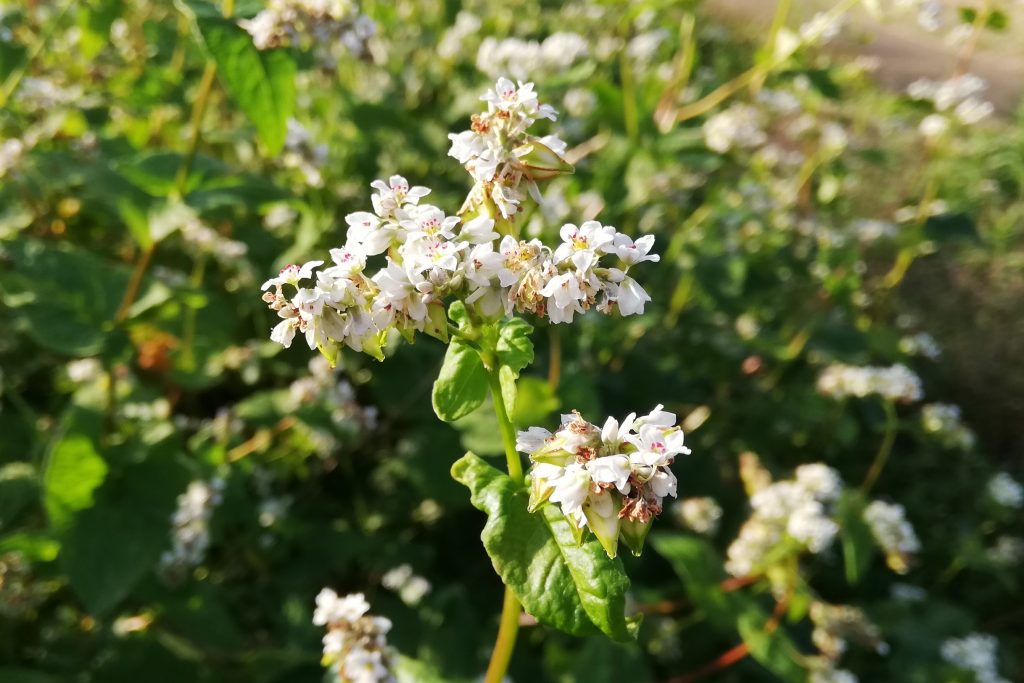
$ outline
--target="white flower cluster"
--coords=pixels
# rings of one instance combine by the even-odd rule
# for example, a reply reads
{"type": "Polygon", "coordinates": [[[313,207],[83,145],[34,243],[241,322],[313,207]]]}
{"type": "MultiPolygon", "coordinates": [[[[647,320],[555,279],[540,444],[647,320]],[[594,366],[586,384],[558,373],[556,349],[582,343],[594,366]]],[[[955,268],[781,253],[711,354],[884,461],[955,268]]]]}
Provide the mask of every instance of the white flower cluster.
{"type": "Polygon", "coordinates": [[[374,406],[363,406],[358,402],[353,385],[333,371],[328,360],[322,356],[314,356],[308,363],[309,374],[294,381],[289,387],[289,393],[295,407],[305,404],[318,402],[330,411],[332,419],[337,425],[354,423],[367,429],[375,428],[378,418],[378,409],[374,406]]]}
{"type": "Polygon", "coordinates": [[[328,149],[325,144],[315,142],[311,133],[297,120],[290,118],[287,122],[286,138],[281,160],[284,167],[298,170],[303,176],[307,184],[312,187],[322,187],[324,182],[321,170],[327,162],[328,149]]]}
{"type": "Polygon", "coordinates": [[[382,585],[390,590],[397,592],[404,603],[410,606],[418,605],[422,600],[432,589],[431,583],[423,577],[414,574],[412,567],[406,563],[393,568],[384,574],[381,580],[382,585]]]}
{"type": "Polygon", "coordinates": [[[526,132],[538,119],[557,120],[557,112],[552,106],[540,103],[532,83],[515,83],[501,76],[492,90],[488,90],[481,98],[487,105],[487,112],[472,115],[471,129],[462,132],[448,134],[451,144],[448,154],[459,161],[473,177],[475,185],[463,210],[479,207],[495,207],[506,220],[519,212],[524,198],[523,185],[540,204],[541,198],[535,182],[570,172],[571,168],[563,159],[566,143],[553,134],[537,138],[526,132]]]}
{"type": "Polygon", "coordinates": [[[335,591],[325,588],[317,595],[313,623],[319,626],[327,626],[328,632],[323,638],[323,665],[332,668],[336,673],[341,683],[398,683],[390,669],[393,654],[387,643],[386,636],[392,625],[387,618],[369,615],[369,606],[362,592],[340,597],[335,591]]]}
{"type": "Polygon", "coordinates": [[[995,544],[986,550],[986,556],[990,562],[1003,567],[1014,567],[1024,560],[1024,539],[1015,536],[1001,535],[996,540],[995,544]]]}
{"type": "Polygon", "coordinates": [[[19,138],[10,138],[0,143],[0,178],[2,178],[12,169],[16,168],[21,161],[26,150],[26,146],[19,138]]]}
{"type": "Polygon", "coordinates": [[[857,397],[862,398],[871,395],[878,395],[889,400],[899,402],[911,402],[919,400],[922,396],[922,384],[920,378],[902,363],[889,367],[855,366],[840,364],[834,364],[825,368],[817,383],[818,391],[827,396],[836,398],[857,397]]]}
{"type": "Polygon", "coordinates": [[[516,449],[529,455],[532,462],[530,510],[534,510],[548,502],[558,504],[566,518],[579,534],[586,528],[591,529],[611,558],[616,555],[620,534],[634,553],[639,554],[653,518],[662,512],[663,498],[677,495],[677,480],[670,467],[678,455],[690,454],[675,415],[665,411],[658,405],[649,415],[638,417],[633,412],[621,422],[609,417],[601,428],[585,420],[577,412],[563,415],[560,428],[554,433],[538,426],[518,433],[516,449]]]}
{"type": "Polygon", "coordinates": [[[184,493],[178,496],[176,510],[171,517],[172,527],[172,548],[162,554],[159,562],[158,571],[164,579],[172,583],[182,580],[187,571],[203,562],[210,544],[209,524],[214,508],[220,504],[225,484],[224,479],[214,478],[208,482],[199,480],[191,482],[184,493]]]}
{"type": "Polygon", "coordinates": [[[835,470],[821,463],[799,465],[793,479],[770,483],[753,493],[750,498],[752,513],[727,551],[726,571],[737,577],[752,575],[769,551],[788,539],[800,549],[816,554],[829,548],[840,528],[832,518],[832,509],[842,490],[842,481],[835,470]]]}
{"type": "Polygon", "coordinates": [[[672,511],[679,523],[699,534],[711,536],[716,533],[723,513],[722,509],[715,499],[710,497],[696,497],[682,500],[673,504],[672,511]]]}
{"type": "Polygon", "coordinates": [[[900,340],[899,345],[900,350],[904,353],[922,356],[931,360],[936,360],[941,356],[942,350],[937,340],[931,335],[925,332],[921,332],[916,334],[904,337],[900,340]]]}
{"type": "Polygon", "coordinates": [[[540,42],[533,40],[523,40],[515,37],[500,39],[488,37],[483,40],[477,52],[476,65],[481,72],[493,78],[506,74],[516,79],[523,80],[541,75],[555,75],[563,72],[588,55],[588,41],[580,34],[569,32],[556,32],[540,42]]]}
{"type": "Polygon", "coordinates": [[[836,669],[830,666],[812,671],[808,679],[808,683],[858,683],[859,679],[856,675],[849,671],[844,669],[836,669]]]}
{"type": "Polygon", "coordinates": [[[445,31],[437,45],[437,54],[446,60],[453,60],[462,55],[465,49],[464,44],[479,32],[482,24],[481,19],[475,14],[467,10],[460,10],[455,19],[455,23],[445,31]]]}
{"type": "Polygon", "coordinates": [[[392,176],[388,184],[375,180],[374,213],[360,212],[348,215],[348,241],[344,247],[330,250],[334,265],[316,272],[313,286],[305,286],[322,260],[289,266],[263,284],[263,299],[282,319],[271,333],[271,339],[289,347],[297,332],[304,334],[310,349],[319,348],[332,362],[342,344],[382,359],[381,346],[388,330],[393,328],[409,337],[419,330],[439,336],[446,334],[443,300],[448,295],[460,295],[487,317],[526,311],[546,316],[554,323],[571,322],[575,315],[594,307],[603,312],[618,310],[621,315],[641,314],[650,297],[628,273],[632,265],[661,258],[651,253],[653,235],[635,240],[595,221],[561,227],[562,244],[552,252],[538,240],[520,241],[505,235],[497,245],[493,220],[482,215],[463,223],[433,206],[418,203],[430,191],[422,187],[410,187],[404,177],[392,176]],[[388,252],[385,266],[370,278],[364,272],[368,257],[388,252]],[[618,258],[618,267],[603,267],[600,262],[605,257],[618,258]],[[292,296],[284,294],[285,285],[296,289],[292,296]]]}
{"type": "Polygon", "coordinates": [[[1009,508],[1018,509],[1024,506],[1024,487],[1007,473],[1003,472],[997,474],[990,479],[987,485],[987,492],[990,498],[999,505],[1009,508]]]}
{"type": "Polygon", "coordinates": [[[960,408],[955,405],[936,403],[922,406],[922,423],[925,431],[939,436],[949,445],[967,449],[973,446],[976,440],[974,433],[962,423],[960,408]]]}
{"type": "MultiPolygon", "coordinates": [[[[367,42],[376,32],[376,24],[367,16],[359,13],[356,3],[351,0],[269,0],[267,7],[252,18],[238,22],[253,38],[254,45],[261,50],[287,45],[303,44],[312,45],[327,51],[334,45],[340,44],[353,54],[361,57],[367,50],[367,42]]],[[[331,60],[323,59],[328,65],[331,60]]],[[[326,52],[320,56],[326,58],[326,52]]]]}
{"type": "Polygon", "coordinates": [[[942,643],[940,651],[942,658],[946,661],[958,667],[972,672],[977,683],[1009,683],[1008,679],[1003,678],[998,672],[998,641],[994,636],[977,633],[972,633],[962,638],[950,638],[942,643]]]}
{"type": "Polygon", "coordinates": [[[921,550],[921,544],[911,524],[906,518],[905,508],[899,504],[892,504],[877,500],[872,502],[865,508],[863,516],[878,544],[886,554],[887,565],[894,571],[904,575],[908,570],[913,556],[921,550]]]}
{"type": "Polygon", "coordinates": [[[847,650],[848,641],[851,640],[871,647],[881,654],[888,653],[888,645],[882,641],[879,630],[867,617],[861,609],[847,605],[835,605],[816,600],[810,605],[809,615],[814,627],[812,633],[812,642],[826,658],[834,662],[847,650]]]}
{"type": "Polygon", "coordinates": [[[768,140],[764,130],[761,112],[749,104],[737,103],[707,119],[702,128],[706,146],[713,151],[724,154],[732,149],[752,149],[763,144],[768,140]]]}
{"type": "MultiPolygon", "coordinates": [[[[913,99],[932,102],[936,110],[943,113],[951,111],[953,116],[964,124],[970,125],[975,124],[989,117],[994,111],[993,105],[982,97],[988,86],[984,80],[972,74],[963,74],[944,81],[936,81],[921,79],[909,84],[907,92],[913,99]]],[[[934,132],[939,130],[940,123],[928,116],[922,124],[922,132],[928,134],[929,129],[934,132]]]]}

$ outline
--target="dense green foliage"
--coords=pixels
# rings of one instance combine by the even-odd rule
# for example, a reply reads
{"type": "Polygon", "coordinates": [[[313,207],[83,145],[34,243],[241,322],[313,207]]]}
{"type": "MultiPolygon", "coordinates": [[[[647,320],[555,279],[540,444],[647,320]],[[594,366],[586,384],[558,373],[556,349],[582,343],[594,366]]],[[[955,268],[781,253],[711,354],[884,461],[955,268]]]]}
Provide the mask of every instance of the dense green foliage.
{"type": "Polygon", "coordinates": [[[255,683],[320,680],[320,628],[312,625],[313,599],[322,587],[365,592],[375,611],[395,622],[389,641],[403,656],[404,680],[471,681],[482,673],[494,639],[504,579],[537,621],[521,631],[510,675],[515,681],[662,681],[701,669],[742,642],[749,652],[709,681],[806,680],[811,596],[864,609],[890,647],[887,654],[853,644],[840,663],[866,681],[969,681],[972,676],[939,657],[943,641],[978,631],[999,637],[1003,676],[1024,675],[1021,561],[992,550],[1024,535],[1021,510],[995,503],[987,485],[998,471],[1021,472],[1022,194],[1024,190],[1024,126],[1010,116],[924,138],[917,128],[930,106],[878,88],[861,64],[806,45],[781,58],[733,35],[693,2],[375,2],[360,8],[378,24],[373,39],[327,64],[305,43],[259,51],[235,19],[256,15],[262,2],[87,0],[0,7],[0,433],[0,681],[6,683],[240,681],[255,683]],[[562,223],[596,218],[629,234],[654,233],[661,260],[641,282],[653,300],[640,317],[583,316],[570,326],[515,319],[494,330],[503,400],[516,427],[556,426],[559,412],[578,410],[593,422],[662,404],[680,416],[692,454],[675,462],[681,498],[713,496],[726,512],[710,538],[683,530],[672,508],[656,521],[644,556],[610,560],[594,538],[579,544],[554,508],[527,513],[528,491],[501,472],[502,441],[490,404],[488,371],[466,343],[421,337],[384,347],[385,362],[345,349],[333,371],[297,343],[287,351],[267,338],[276,319],[260,300],[259,283],[286,264],[317,257],[344,241],[345,214],[365,209],[371,181],[397,173],[433,189],[432,202],[455,211],[470,188],[466,173],[448,154],[448,132],[462,130],[496,75],[478,54],[485,37],[542,39],[561,30],[585,35],[588,51],[560,67],[536,59],[523,74],[563,113],[549,128],[568,140],[576,172],[543,185],[546,204],[524,217],[525,234],[555,237],[562,223]],[[791,562],[801,588],[777,602],[765,580],[730,587],[721,559],[749,513],[739,455],[753,453],[780,480],[808,461],[834,466],[849,487],[839,506],[842,534],[830,551],[791,562]],[[839,399],[817,389],[822,371],[831,364],[910,367],[923,381],[924,400],[896,403],[873,396],[839,399]],[[197,566],[168,566],[173,514],[191,481],[224,482],[208,524],[210,544],[197,566]],[[891,572],[862,520],[869,497],[903,504],[923,546],[904,577],[891,572]],[[753,103],[771,150],[709,147],[705,121],[738,101],[753,103]],[[723,102],[689,118],[685,108],[756,64],[761,72],[723,102]],[[380,584],[383,574],[406,563],[433,588],[415,599],[380,584]],[[974,432],[932,428],[921,406],[958,402],[974,432]],[[919,340],[927,331],[944,351],[931,359],[919,340]],[[899,598],[902,583],[925,590],[917,602],[899,598]]]}

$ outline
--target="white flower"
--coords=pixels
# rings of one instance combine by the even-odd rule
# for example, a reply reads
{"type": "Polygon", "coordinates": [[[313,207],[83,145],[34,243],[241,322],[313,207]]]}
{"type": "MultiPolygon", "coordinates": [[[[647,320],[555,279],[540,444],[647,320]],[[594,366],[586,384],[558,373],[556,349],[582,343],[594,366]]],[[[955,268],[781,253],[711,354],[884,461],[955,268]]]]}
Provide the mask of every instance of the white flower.
{"type": "Polygon", "coordinates": [[[177,507],[171,517],[172,529],[172,548],[162,554],[159,562],[158,573],[167,581],[174,584],[184,578],[184,573],[202,563],[210,544],[209,526],[214,509],[221,503],[225,482],[221,479],[215,478],[209,481],[194,481],[189,484],[185,492],[177,497],[177,507]]]}
{"type": "Polygon", "coordinates": [[[261,285],[261,290],[265,291],[274,286],[280,286],[285,284],[296,286],[300,280],[307,279],[312,275],[313,270],[323,264],[323,261],[308,261],[300,266],[292,264],[287,266],[280,271],[278,276],[269,279],[261,285]]]}
{"type": "Polygon", "coordinates": [[[1009,681],[998,674],[998,641],[994,636],[978,633],[972,633],[962,638],[951,638],[943,642],[940,651],[942,659],[956,666],[972,672],[977,683],[1009,683],[1009,681]]]}
{"type": "Polygon", "coordinates": [[[898,504],[890,504],[880,501],[872,501],[864,511],[864,517],[876,541],[886,554],[889,566],[898,573],[906,573],[909,569],[909,563],[913,555],[919,552],[921,545],[913,528],[907,520],[903,506],[898,504]]]}
{"type": "Polygon", "coordinates": [[[705,535],[712,535],[716,532],[723,513],[722,508],[713,498],[707,497],[688,498],[673,504],[673,512],[680,523],[698,533],[705,535]]]}
{"type": "Polygon", "coordinates": [[[1024,487],[1010,476],[1006,473],[998,473],[990,479],[987,485],[987,492],[990,498],[999,505],[1009,508],[1018,509],[1024,507],[1024,487]]]}
{"type": "Polygon", "coordinates": [[[328,630],[323,639],[323,664],[334,669],[343,683],[395,683],[397,679],[390,673],[389,666],[394,654],[387,644],[386,636],[392,626],[390,620],[382,617],[368,615],[369,606],[362,593],[339,597],[333,590],[324,588],[317,597],[313,621],[314,625],[327,626],[328,630]]]}
{"type": "Polygon", "coordinates": [[[861,367],[838,364],[834,364],[827,367],[818,379],[818,389],[822,394],[838,398],[844,398],[849,396],[864,397],[875,394],[892,401],[909,402],[920,400],[922,393],[921,379],[904,365],[897,364],[891,367],[861,367]]]}

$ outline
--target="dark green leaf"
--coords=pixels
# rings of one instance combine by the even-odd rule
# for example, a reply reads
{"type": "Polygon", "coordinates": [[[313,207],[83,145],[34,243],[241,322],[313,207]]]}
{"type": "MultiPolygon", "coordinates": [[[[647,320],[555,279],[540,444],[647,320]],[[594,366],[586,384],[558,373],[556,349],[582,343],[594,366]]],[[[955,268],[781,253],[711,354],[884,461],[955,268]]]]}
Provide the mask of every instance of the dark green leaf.
{"type": "Polygon", "coordinates": [[[472,453],[468,453],[452,466],[452,476],[471,490],[471,503],[488,515],[481,537],[496,571],[517,596],[527,611],[542,623],[574,635],[589,635],[599,630],[615,640],[626,641],[634,639],[637,625],[625,617],[625,597],[630,583],[619,560],[609,559],[596,538],[578,545],[569,524],[556,506],[546,506],[533,515],[527,511],[528,490],[472,453]]]}
{"type": "Polygon", "coordinates": [[[9,525],[18,514],[38,496],[38,484],[35,469],[28,463],[16,462],[0,467],[0,529],[9,525]]]}
{"type": "Polygon", "coordinates": [[[444,360],[437,379],[433,384],[432,402],[435,413],[442,421],[451,422],[472,413],[484,402],[488,392],[488,379],[487,372],[478,354],[473,348],[453,339],[447,349],[444,360]]]}
{"type": "MultiPolygon", "coordinates": [[[[287,122],[294,110],[296,65],[290,54],[285,49],[257,50],[250,35],[233,21],[212,14],[204,9],[195,13],[197,25],[211,56],[216,61],[218,77],[232,99],[254,125],[269,154],[276,155],[283,147],[287,130],[287,122]]],[[[188,5],[195,10],[201,4],[193,1],[188,5]]]]}
{"type": "Polygon", "coordinates": [[[152,571],[162,551],[169,546],[170,518],[176,504],[176,498],[188,482],[183,472],[166,451],[159,449],[145,461],[129,467],[117,477],[112,478],[96,491],[96,502],[92,507],[78,514],[64,536],[60,560],[73,588],[91,613],[104,614],[131,592],[141,578],[152,571]]]}

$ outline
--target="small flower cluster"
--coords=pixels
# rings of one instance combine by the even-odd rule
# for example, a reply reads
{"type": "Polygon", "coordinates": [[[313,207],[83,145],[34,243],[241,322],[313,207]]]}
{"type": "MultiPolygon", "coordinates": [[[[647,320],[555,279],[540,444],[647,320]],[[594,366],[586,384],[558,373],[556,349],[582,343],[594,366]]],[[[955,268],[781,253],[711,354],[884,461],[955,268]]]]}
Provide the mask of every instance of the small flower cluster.
{"type": "Polygon", "coordinates": [[[737,577],[749,576],[756,571],[769,550],[788,540],[801,550],[806,550],[814,554],[820,553],[829,548],[840,528],[832,518],[832,508],[843,487],[837,471],[821,463],[802,465],[796,469],[794,478],[773,483],[761,481],[762,486],[753,492],[750,498],[752,513],[727,551],[726,571],[737,577]]]}
{"type": "Polygon", "coordinates": [[[31,614],[47,598],[49,593],[44,584],[36,580],[32,573],[31,566],[19,552],[8,552],[0,556],[0,616],[16,619],[31,614]]]}
{"type": "Polygon", "coordinates": [[[321,170],[327,163],[328,149],[325,144],[316,142],[308,129],[291,117],[287,122],[284,150],[281,156],[281,161],[284,167],[298,170],[302,175],[306,184],[312,187],[322,187],[324,182],[321,170]]]}
{"type": "Polygon", "coordinates": [[[995,544],[986,550],[986,556],[989,561],[998,566],[1003,567],[1016,567],[1024,558],[1024,539],[1015,536],[1001,535],[996,539],[995,544]]]}
{"type": "Polygon", "coordinates": [[[825,368],[817,383],[818,391],[824,395],[836,398],[857,397],[861,398],[874,395],[896,402],[912,402],[922,399],[922,384],[920,378],[902,363],[889,367],[853,366],[841,364],[834,364],[825,368]]]}
{"type": "Polygon", "coordinates": [[[522,80],[540,75],[555,75],[563,72],[588,55],[588,41],[580,34],[569,32],[557,32],[547,37],[541,42],[516,38],[497,39],[493,37],[485,37],[478,50],[476,60],[477,69],[494,79],[505,73],[522,80]]]}
{"type": "Polygon", "coordinates": [[[921,544],[912,526],[906,518],[905,508],[901,505],[886,503],[882,501],[873,501],[864,510],[864,520],[868,525],[876,541],[886,554],[887,565],[894,571],[903,575],[908,571],[913,556],[920,551],[921,544]]]}
{"type": "Polygon", "coordinates": [[[966,449],[972,447],[976,440],[974,433],[964,425],[961,419],[961,411],[959,407],[954,405],[936,403],[922,406],[922,423],[925,431],[937,435],[948,445],[966,449]]]}
{"type": "Polygon", "coordinates": [[[214,478],[208,482],[199,480],[191,482],[184,493],[178,496],[176,510],[171,517],[172,527],[172,548],[164,552],[160,559],[158,571],[165,580],[172,583],[181,581],[187,571],[203,562],[210,544],[209,524],[214,508],[220,504],[225,484],[224,479],[214,478]]]}
{"type": "Polygon", "coordinates": [[[948,639],[942,643],[940,651],[942,659],[958,667],[972,672],[977,683],[1009,683],[1009,681],[998,674],[998,641],[994,636],[977,633],[972,633],[962,638],[954,638],[948,639]]]}
{"type": "Polygon", "coordinates": [[[390,669],[393,653],[387,643],[386,636],[392,625],[387,618],[369,615],[369,606],[362,592],[341,597],[333,590],[325,588],[317,595],[313,624],[327,627],[328,631],[323,638],[323,665],[332,669],[341,683],[398,683],[390,669]]]}
{"type": "Polygon", "coordinates": [[[880,654],[887,654],[889,647],[881,639],[880,631],[867,617],[861,609],[847,605],[833,605],[818,600],[811,604],[809,615],[814,627],[812,634],[812,641],[822,654],[833,662],[837,661],[847,649],[847,641],[851,640],[873,648],[880,654]]]}
{"type": "Polygon", "coordinates": [[[451,145],[448,154],[462,163],[476,182],[463,210],[494,206],[503,218],[508,219],[520,211],[524,198],[523,185],[540,204],[540,194],[535,182],[571,172],[571,168],[563,159],[567,144],[555,135],[534,137],[526,132],[539,119],[557,120],[557,112],[553,107],[539,102],[532,83],[515,83],[501,76],[493,89],[487,91],[481,98],[487,105],[487,111],[472,116],[471,129],[462,132],[449,134],[451,145]]]}
{"type": "Polygon", "coordinates": [[[858,683],[859,680],[856,675],[849,671],[844,669],[836,669],[831,666],[826,666],[812,671],[808,679],[808,683],[858,683]]]}
{"type": "Polygon", "coordinates": [[[649,415],[638,417],[633,412],[621,422],[609,417],[601,428],[585,420],[577,412],[563,415],[560,428],[554,433],[537,426],[518,433],[516,449],[529,455],[533,465],[530,472],[531,488],[530,510],[535,510],[545,503],[556,503],[579,536],[589,527],[611,558],[615,556],[620,535],[634,553],[639,554],[653,518],[661,513],[664,497],[677,495],[677,480],[670,468],[676,457],[691,452],[684,444],[684,436],[674,414],[664,411],[659,404],[649,415]]]}
{"type": "Polygon", "coordinates": [[[915,100],[931,101],[939,113],[930,115],[923,120],[920,127],[922,134],[931,137],[939,135],[948,128],[949,118],[943,115],[951,111],[953,116],[962,123],[968,125],[975,124],[989,117],[994,111],[993,105],[982,97],[988,86],[984,80],[972,74],[964,74],[945,81],[936,81],[921,79],[909,84],[907,92],[915,100]]]}
{"type": "Polygon", "coordinates": [[[942,350],[937,340],[931,335],[925,332],[921,332],[916,334],[904,337],[900,340],[899,345],[900,350],[904,353],[922,356],[931,360],[936,360],[941,356],[942,350]]]}
{"type": "Polygon", "coordinates": [[[261,50],[296,44],[310,44],[327,49],[336,44],[344,45],[350,52],[358,56],[363,55],[367,51],[366,43],[376,32],[376,24],[366,15],[360,14],[355,3],[350,0],[269,0],[267,7],[252,18],[238,22],[252,37],[257,48],[261,50]]]}
{"type": "Polygon", "coordinates": [[[354,425],[367,429],[376,428],[378,417],[378,409],[374,406],[363,406],[357,400],[355,390],[350,382],[331,369],[329,361],[322,356],[314,356],[308,363],[309,374],[294,381],[289,387],[289,393],[295,407],[306,404],[319,403],[330,412],[332,420],[339,425],[354,425]]]}
{"type": "Polygon", "coordinates": [[[422,600],[432,589],[431,583],[423,577],[414,574],[412,567],[406,563],[393,568],[384,574],[381,580],[382,585],[390,590],[397,592],[404,603],[410,606],[418,605],[422,600]]]}
{"type": "Polygon", "coordinates": [[[989,497],[1000,506],[1016,509],[1024,508],[1024,487],[1007,473],[1003,472],[995,475],[990,479],[987,485],[987,492],[989,497]]]}
{"type": "Polygon", "coordinates": [[[713,497],[697,497],[684,499],[673,504],[672,510],[679,523],[699,534],[710,536],[716,534],[723,512],[721,507],[713,497]]]}
{"type": "Polygon", "coordinates": [[[767,140],[760,111],[752,105],[737,103],[706,120],[702,128],[706,146],[713,151],[723,154],[733,149],[751,149],[763,145],[767,140]]]}

